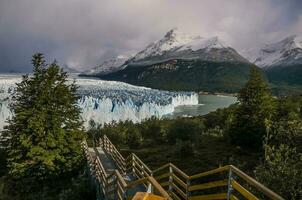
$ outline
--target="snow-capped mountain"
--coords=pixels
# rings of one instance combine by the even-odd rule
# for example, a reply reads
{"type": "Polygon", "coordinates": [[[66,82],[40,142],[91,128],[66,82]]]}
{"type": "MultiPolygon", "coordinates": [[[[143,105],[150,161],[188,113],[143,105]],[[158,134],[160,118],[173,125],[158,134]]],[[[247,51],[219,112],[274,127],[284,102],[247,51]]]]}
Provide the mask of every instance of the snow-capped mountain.
{"type": "Polygon", "coordinates": [[[289,37],[288,37],[279,42],[267,45],[264,48],[260,49],[260,50],[254,61],[254,62],[257,66],[265,68],[269,68],[277,66],[289,66],[293,65],[302,64],[302,37],[296,36],[298,35],[294,35],[289,37]]]}
{"type": "Polygon", "coordinates": [[[91,76],[96,75],[104,75],[118,71],[124,68],[123,64],[129,59],[129,57],[124,55],[120,55],[115,58],[104,61],[103,63],[86,72],[83,73],[83,75],[87,75],[91,76]]]}
{"type": "Polygon", "coordinates": [[[156,56],[160,56],[168,52],[169,51],[173,51],[190,50],[195,51],[200,49],[209,48],[224,48],[224,46],[221,41],[218,40],[218,37],[208,38],[204,38],[200,36],[196,35],[193,35],[185,34],[179,31],[175,28],[166,33],[164,37],[160,40],[152,43],[149,45],[143,50],[138,53],[133,59],[135,61],[141,60],[150,57],[156,56]]]}
{"type": "Polygon", "coordinates": [[[138,53],[133,57],[125,62],[122,70],[98,77],[105,80],[115,80],[153,88],[169,90],[220,91],[237,92],[248,78],[249,71],[252,64],[242,56],[234,49],[221,42],[218,37],[205,38],[197,35],[190,35],[182,33],[176,29],[172,29],[165,34],[163,38],[149,45],[143,50],[138,53]]]}
{"type": "Polygon", "coordinates": [[[211,61],[219,61],[238,60],[244,62],[248,62],[233,49],[228,46],[221,41],[217,36],[209,38],[205,38],[198,35],[194,35],[186,34],[181,32],[176,29],[171,29],[173,30],[168,31],[163,38],[159,40],[148,45],[145,49],[136,54],[133,58],[129,60],[128,65],[147,65],[154,64],[165,61],[173,59],[195,59],[211,61]]]}

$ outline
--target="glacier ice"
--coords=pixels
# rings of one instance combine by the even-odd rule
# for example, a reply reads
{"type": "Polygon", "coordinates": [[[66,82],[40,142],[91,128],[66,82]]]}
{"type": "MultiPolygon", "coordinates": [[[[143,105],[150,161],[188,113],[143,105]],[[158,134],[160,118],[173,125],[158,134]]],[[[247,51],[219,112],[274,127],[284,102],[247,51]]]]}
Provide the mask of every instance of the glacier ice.
{"type": "MultiPolygon", "coordinates": [[[[197,93],[189,92],[176,92],[164,91],[136,86],[120,82],[91,79],[76,78],[76,82],[79,86],[78,92],[81,98],[78,101],[78,105],[82,110],[82,117],[84,122],[84,126],[88,128],[90,119],[94,121],[98,124],[110,123],[112,121],[120,121],[131,120],[134,122],[139,122],[153,116],[160,118],[165,115],[173,113],[176,106],[185,105],[198,105],[198,97],[197,93]]],[[[16,83],[21,82],[21,76],[4,75],[0,75],[0,129],[2,129],[5,124],[6,119],[13,115],[9,108],[10,99],[16,83]]]]}

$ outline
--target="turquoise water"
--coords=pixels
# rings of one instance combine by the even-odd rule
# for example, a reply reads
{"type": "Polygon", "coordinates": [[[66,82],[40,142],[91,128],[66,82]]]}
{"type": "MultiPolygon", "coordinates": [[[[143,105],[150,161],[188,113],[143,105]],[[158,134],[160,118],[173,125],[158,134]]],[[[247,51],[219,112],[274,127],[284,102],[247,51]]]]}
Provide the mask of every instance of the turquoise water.
{"type": "Polygon", "coordinates": [[[195,116],[208,114],[208,113],[216,110],[219,108],[224,108],[229,106],[237,101],[236,97],[217,95],[199,95],[199,105],[192,105],[180,106],[176,107],[174,112],[171,117],[190,116],[195,116]]]}

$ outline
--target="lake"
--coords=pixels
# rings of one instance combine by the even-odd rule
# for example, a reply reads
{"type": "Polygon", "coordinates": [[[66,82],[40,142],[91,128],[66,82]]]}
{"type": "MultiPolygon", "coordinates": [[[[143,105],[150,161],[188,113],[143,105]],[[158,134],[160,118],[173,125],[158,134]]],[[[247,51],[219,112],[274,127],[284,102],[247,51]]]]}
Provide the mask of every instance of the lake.
{"type": "Polygon", "coordinates": [[[232,104],[236,103],[237,99],[236,97],[219,95],[207,95],[201,94],[203,95],[199,95],[199,99],[198,100],[199,104],[197,105],[188,105],[180,106],[176,107],[174,113],[173,111],[172,117],[189,116],[195,116],[208,114],[208,113],[216,110],[219,108],[225,108],[231,105],[232,104]]]}

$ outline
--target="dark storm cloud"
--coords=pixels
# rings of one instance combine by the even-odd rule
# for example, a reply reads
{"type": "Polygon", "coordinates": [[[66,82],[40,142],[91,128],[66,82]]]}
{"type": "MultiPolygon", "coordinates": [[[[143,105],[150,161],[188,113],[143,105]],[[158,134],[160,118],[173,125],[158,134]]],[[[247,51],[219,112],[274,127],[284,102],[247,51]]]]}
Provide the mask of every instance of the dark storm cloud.
{"type": "Polygon", "coordinates": [[[186,32],[199,34],[203,36],[210,36],[217,35],[230,45],[243,52],[247,49],[254,48],[266,43],[274,41],[291,34],[301,34],[302,20],[301,10],[302,6],[301,0],[189,0],[185,1],[181,0],[69,0],[0,0],[0,71],[30,71],[30,56],[35,52],[42,52],[50,59],[56,58],[61,64],[65,64],[78,69],[82,69],[93,66],[108,58],[122,54],[132,54],[146,46],[150,42],[161,37],[169,29],[176,26],[186,32]]]}

